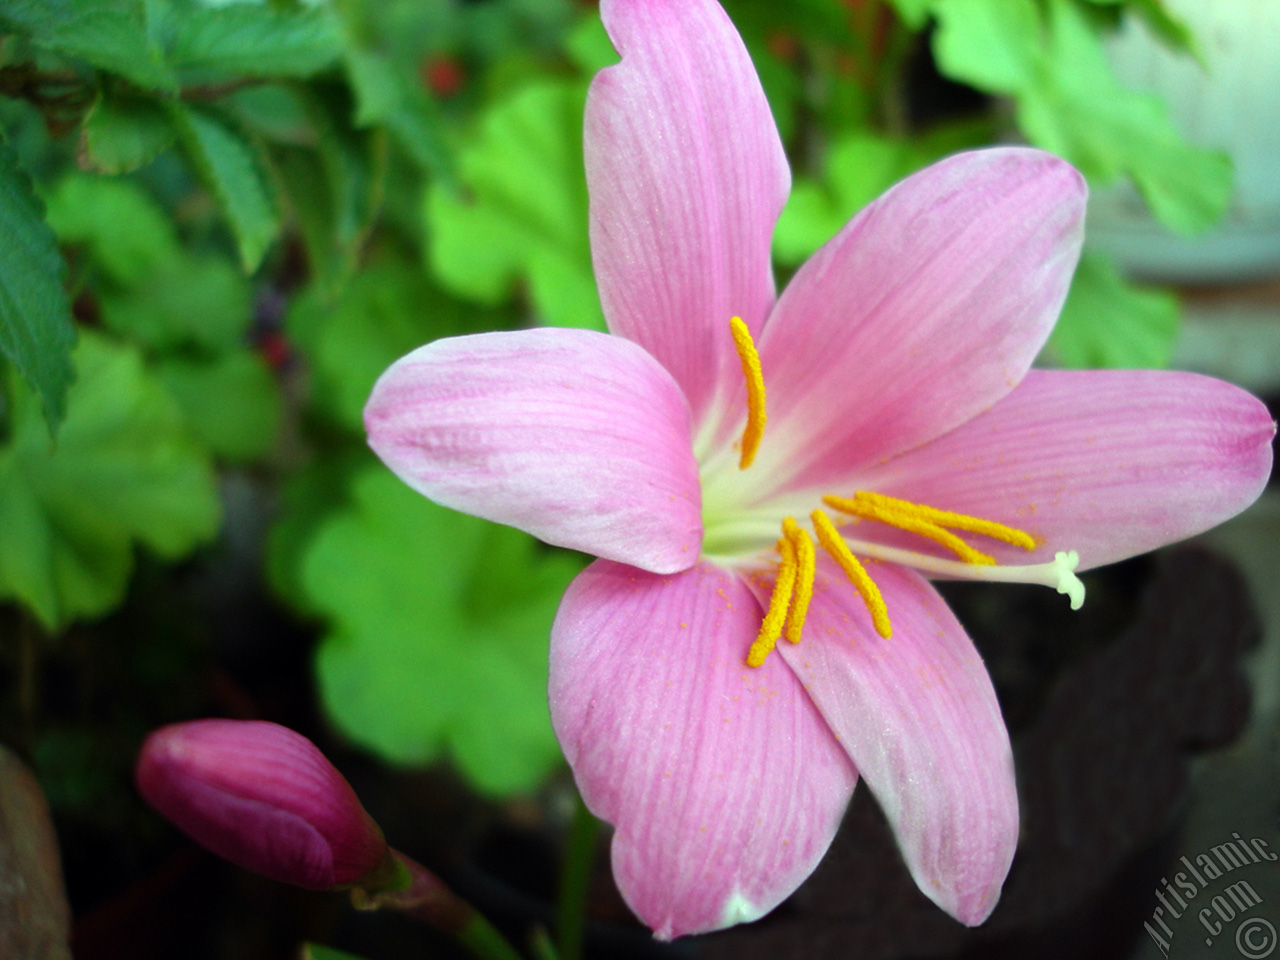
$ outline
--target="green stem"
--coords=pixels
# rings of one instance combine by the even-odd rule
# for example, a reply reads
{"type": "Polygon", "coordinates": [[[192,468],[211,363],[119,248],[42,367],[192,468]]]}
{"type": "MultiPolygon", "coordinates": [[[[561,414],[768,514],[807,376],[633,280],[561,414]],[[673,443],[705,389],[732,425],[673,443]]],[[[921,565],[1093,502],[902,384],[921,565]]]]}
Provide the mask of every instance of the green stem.
{"type": "Polygon", "coordinates": [[[877,82],[881,120],[885,128],[897,137],[905,137],[910,133],[905,76],[906,65],[914,51],[917,39],[916,35],[905,27],[892,8],[886,4],[883,13],[885,18],[884,23],[883,50],[879,65],[877,82]]]}
{"type": "Polygon", "coordinates": [[[481,960],[522,960],[521,956],[506,938],[484,917],[476,912],[465,926],[454,934],[455,938],[481,960]]]}
{"type": "Polygon", "coordinates": [[[352,904],[362,910],[389,908],[396,909],[452,937],[465,947],[479,960],[523,960],[522,956],[500,932],[469,903],[456,895],[437,877],[412,859],[396,851],[390,851],[390,869],[370,878],[370,887],[357,887],[352,890],[352,904]]]}
{"type": "Polygon", "coordinates": [[[562,869],[558,903],[556,936],[560,960],[580,960],[582,954],[587,904],[599,823],[589,812],[579,796],[575,795],[576,801],[574,816],[570,829],[562,869]]]}
{"type": "Polygon", "coordinates": [[[545,928],[539,925],[534,928],[529,940],[530,949],[535,960],[561,960],[554,944],[545,928]]]}

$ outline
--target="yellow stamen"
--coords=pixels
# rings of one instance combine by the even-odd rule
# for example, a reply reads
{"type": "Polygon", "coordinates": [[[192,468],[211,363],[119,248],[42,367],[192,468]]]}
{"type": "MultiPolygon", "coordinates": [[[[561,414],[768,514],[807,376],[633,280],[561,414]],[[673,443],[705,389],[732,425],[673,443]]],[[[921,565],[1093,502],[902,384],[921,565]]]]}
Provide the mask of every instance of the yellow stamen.
{"type": "Polygon", "coordinates": [[[747,655],[746,662],[749,667],[760,667],[773,649],[781,632],[796,581],[797,567],[796,551],[790,540],[784,537],[778,541],[777,547],[781,556],[781,562],[769,605],[758,634],[747,655]]]}
{"type": "Polygon", "coordinates": [[[879,504],[896,512],[912,515],[946,528],[965,531],[989,537],[1031,551],[1038,545],[1036,539],[1024,531],[992,521],[918,504],[881,494],[858,490],[855,494],[855,500],[879,504]]]}
{"type": "Polygon", "coordinates": [[[761,365],[758,353],[747,325],[741,318],[734,316],[730,322],[732,336],[739,356],[747,388],[748,420],[741,440],[740,469],[747,469],[753,462],[761,440],[766,420],[765,401],[765,388],[761,365]]]}
{"type": "Polygon", "coordinates": [[[870,614],[877,633],[888,640],[893,633],[885,603],[878,587],[845,543],[829,517],[822,510],[816,510],[811,513],[816,535],[820,543],[841,567],[862,598],[870,614]]]}
{"type": "MultiPolygon", "coordinates": [[[[916,513],[883,506],[877,502],[859,499],[854,500],[828,495],[823,497],[823,502],[828,506],[847,514],[875,521],[926,537],[954,553],[964,562],[979,565],[995,565],[994,558],[971,547],[960,538],[916,513]]],[[[916,508],[924,511],[931,508],[916,508]]]]}
{"type": "Polygon", "coordinates": [[[815,551],[812,540],[806,531],[799,527],[791,517],[786,517],[783,522],[784,537],[794,546],[797,558],[797,573],[794,592],[786,621],[784,633],[787,640],[793,644],[799,643],[809,604],[812,597],[816,568],[815,551]]]}

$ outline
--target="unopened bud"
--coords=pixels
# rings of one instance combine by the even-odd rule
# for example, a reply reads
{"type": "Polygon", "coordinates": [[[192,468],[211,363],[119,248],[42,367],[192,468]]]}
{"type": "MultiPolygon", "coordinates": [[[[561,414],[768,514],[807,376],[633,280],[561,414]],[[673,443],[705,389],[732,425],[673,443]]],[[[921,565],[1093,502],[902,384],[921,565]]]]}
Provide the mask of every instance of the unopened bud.
{"type": "Polygon", "coordinates": [[[171,725],[152,732],[143,745],[135,772],[138,789],[152,806],[200,844],[234,864],[277,880],[313,890],[351,886],[387,870],[390,857],[381,830],[365,811],[349,784],[310,740],[285,727],[270,722],[209,719],[171,725]]]}

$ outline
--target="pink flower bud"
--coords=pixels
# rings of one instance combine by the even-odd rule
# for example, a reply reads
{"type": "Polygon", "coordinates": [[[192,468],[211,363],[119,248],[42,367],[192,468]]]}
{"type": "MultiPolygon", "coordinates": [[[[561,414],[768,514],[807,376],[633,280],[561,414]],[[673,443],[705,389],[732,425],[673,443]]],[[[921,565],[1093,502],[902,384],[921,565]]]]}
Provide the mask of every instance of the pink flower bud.
{"type": "Polygon", "coordinates": [[[287,728],[270,722],[210,719],[170,725],[153,732],[143,744],[136,770],[136,783],[145,800],[197,842],[235,864],[274,879],[311,889],[328,889],[357,883],[385,864],[388,854],[381,830],[367,814],[349,784],[310,740],[287,728]]]}

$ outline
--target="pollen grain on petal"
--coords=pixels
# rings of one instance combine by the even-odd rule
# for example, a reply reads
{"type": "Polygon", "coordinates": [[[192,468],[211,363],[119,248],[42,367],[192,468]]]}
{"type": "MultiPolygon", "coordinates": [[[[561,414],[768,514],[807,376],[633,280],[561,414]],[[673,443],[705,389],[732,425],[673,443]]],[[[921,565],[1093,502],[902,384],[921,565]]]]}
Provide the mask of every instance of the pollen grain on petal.
{"type": "Polygon", "coordinates": [[[730,322],[731,332],[740,361],[747,387],[748,420],[742,436],[739,468],[744,470],[751,466],[761,441],[766,420],[765,397],[765,388],[760,358],[748,327],[740,317],[734,316],[730,322]]]}
{"type": "Polygon", "coordinates": [[[814,510],[811,515],[817,537],[820,543],[840,566],[861,597],[871,616],[874,627],[880,636],[887,639],[893,635],[886,604],[878,587],[862,565],[848,548],[830,518],[822,510],[814,510]]]}

